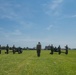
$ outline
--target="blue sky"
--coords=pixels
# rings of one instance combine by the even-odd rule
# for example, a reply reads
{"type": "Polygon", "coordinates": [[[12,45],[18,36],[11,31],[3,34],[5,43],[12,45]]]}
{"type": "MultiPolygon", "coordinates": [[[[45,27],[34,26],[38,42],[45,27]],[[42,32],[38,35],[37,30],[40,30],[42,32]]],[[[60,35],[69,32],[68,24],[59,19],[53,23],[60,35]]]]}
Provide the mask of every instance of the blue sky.
{"type": "Polygon", "coordinates": [[[42,45],[42,47],[43,47],[50,44],[54,44],[54,46],[62,45],[60,46],[63,47],[67,44],[70,48],[76,47],[76,0],[0,0],[0,44],[3,45],[9,44],[11,47],[14,43],[17,46],[25,47],[29,46],[27,47],[35,47],[37,43],[38,42],[40,41],[42,45]]]}

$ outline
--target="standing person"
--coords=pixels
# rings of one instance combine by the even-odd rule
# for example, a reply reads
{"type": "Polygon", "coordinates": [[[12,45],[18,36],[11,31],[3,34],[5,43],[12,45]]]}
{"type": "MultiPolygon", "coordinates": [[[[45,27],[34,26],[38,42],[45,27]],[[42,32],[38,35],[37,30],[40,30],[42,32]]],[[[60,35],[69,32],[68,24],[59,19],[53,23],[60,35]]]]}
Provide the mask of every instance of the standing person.
{"type": "Polygon", "coordinates": [[[18,47],[18,54],[21,54],[22,52],[22,48],[20,47],[18,47]]]}
{"type": "Polygon", "coordinates": [[[51,53],[49,54],[53,54],[54,48],[52,43],[51,48],[51,53]]]}
{"type": "Polygon", "coordinates": [[[37,56],[40,57],[41,49],[41,44],[42,43],[38,42],[37,47],[37,56]]]}
{"type": "Polygon", "coordinates": [[[1,44],[0,46],[0,55],[1,53],[1,44]]]}
{"type": "Polygon", "coordinates": [[[13,47],[13,54],[15,54],[15,46],[13,45],[12,49],[13,47]]]}
{"type": "Polygon", "coordinates": [[[60,44],[58,48],[59,56],[61,53],[61,49],[60,44]]]}
{"type": "Polygon", "coordinates": [[[6,50],[7,55],[9,52],[9,47],[7,43],[6,50]]]}
{"type": "Polygon", "coordinates": [[[66,51],[65,54],[68,54],[68,45],[66,45],[65,48],[66,51]]]}

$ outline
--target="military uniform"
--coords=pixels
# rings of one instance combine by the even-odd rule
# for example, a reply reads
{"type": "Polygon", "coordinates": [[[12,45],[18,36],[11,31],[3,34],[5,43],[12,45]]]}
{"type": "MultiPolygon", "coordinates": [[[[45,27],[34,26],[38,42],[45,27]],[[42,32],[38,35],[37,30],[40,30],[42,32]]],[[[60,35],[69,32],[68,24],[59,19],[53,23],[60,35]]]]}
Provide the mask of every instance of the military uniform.
{"type": "Polygon", "coordinates": [[[37,56],[40,57],[41,50],[41,46],[40,42],[38,42],[37,47],[37,56]]]}
{"type": "Polygon", "coordinates": [[[52,44],[51,46],[51,53],[49,54],[53,54],[54,48],[52,44]]]}
{"type": "Polygon", "coordinates": [[[59,44],[58,51],[60,55],[61,53],[61,48],[59,44]]]}
{"type": "Polygon", "coordinates": [[[7,55],[9,52],[9,47],[7,43],[6,50],[7,55]]]}
{"type": "Polygon", "coordinates": [[[1,44],[0,46],[0,55],[1,53],[1,44]]]}
{"type": "Polygon", "coordinates": [[[68,54],[68,46],[66,44],[65,49],[66,50],[65,54],[68,54]]]}
{"type": "Polygon", "coordinates": [[[13,44],[13,54],[15,54],[15,46],[13,44]]]}

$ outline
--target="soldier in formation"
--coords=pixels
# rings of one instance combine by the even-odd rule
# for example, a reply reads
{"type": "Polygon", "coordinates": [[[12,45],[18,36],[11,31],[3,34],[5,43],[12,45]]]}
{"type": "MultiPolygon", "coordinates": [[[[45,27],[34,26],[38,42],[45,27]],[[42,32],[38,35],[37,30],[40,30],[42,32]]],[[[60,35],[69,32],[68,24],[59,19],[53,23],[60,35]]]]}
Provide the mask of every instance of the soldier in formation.
{"type": "Polygon", "coordinates": [[[1,53],[1,44],[0,46],[0,55],[1,53]]]}
{"type": "Polygon", "coordinates": [[[15,46],[13,45],[12,49],[13,47],[13,54],[15,54],[15,46]]]}
{"type": "Polygon", "coordinates": [[[54,49],[55,52],[58,52],[58,50],[56,46],[54,49]]]}
{"type": "Polygon", "coordinates": [[[53,54],[54,48],[52,44],[51,46],[51,53],[49,54],[53,54]]]}
{"type": "Polygon", "coordinates": [[[61,53],[61,49],[60,44],[58,48],[59,56],[61,53]]]}
{"type": "Polygon", "coordinates": [[[66,51],[65,54],[68,54],[68,45],[66,45],[65,48],[66,51]]]}
{"type": "Polygon", "coordinates": [[[18,54],[21,54],[22,52],[22,48],[20,47],[18,47],[18,54]]]}
{"type": "Polygon", "coordinates": [[[9,48],[8,43],[6,47],[6,52],[4,53],[8,54],[9,52],[9,48]]]}

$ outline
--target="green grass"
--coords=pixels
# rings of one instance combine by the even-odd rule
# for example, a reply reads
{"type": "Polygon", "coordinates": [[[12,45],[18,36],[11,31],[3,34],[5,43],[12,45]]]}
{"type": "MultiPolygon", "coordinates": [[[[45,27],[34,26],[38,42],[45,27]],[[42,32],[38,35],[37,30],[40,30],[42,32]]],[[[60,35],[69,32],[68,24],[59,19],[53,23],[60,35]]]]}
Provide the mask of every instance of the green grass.
{"type": "Polygon", "coordinates": [[[0,54],[0,75],[75,75],[76,73],[76,51],[69,51],[69,54],[67,55],[63,53],[60,55],[57,54],[59,53],[55,53],[52,55],[48,54],[51,52],[47,50],[45,51],[41,51],[41,55],[42,56],[38,57],[37,58],[36,51],[26,50],[28,51],[25,51],[21,54],[15,53],[17,54],[13,54],[11,51],[9,54],[4,54],[5,51],[2,51],[2,54],[0,54]]]}

